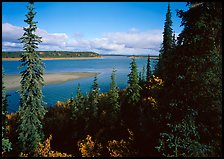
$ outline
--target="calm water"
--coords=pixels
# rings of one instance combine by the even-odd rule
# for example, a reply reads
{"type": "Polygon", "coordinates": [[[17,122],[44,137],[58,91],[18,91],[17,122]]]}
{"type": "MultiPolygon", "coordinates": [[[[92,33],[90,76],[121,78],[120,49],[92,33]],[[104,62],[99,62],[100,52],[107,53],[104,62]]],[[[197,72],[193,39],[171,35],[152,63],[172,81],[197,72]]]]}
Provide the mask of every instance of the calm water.
{"type": "MultiPolygon", "coordinates": [[[[98,79],[98,83],[100,88],[100,92],[105,92],[109,90],[111,80],[110,78],[113,67],[115,67],[117,71],[116,74],[116,81],[119,88],[123,89],[127,87],[128,76],[127,76],[130,72],[130,65],[131,59],[124,56],[108,56],[98,59],[74,60],[67,60],[43,61],[46,67],[45,69],[45,73],[62,72],[99,72],[98,79]]],[[[93,82],[93,77],[89,77],[91,78],[87,78],[75,80],[60,84],[50,84],[43,87],[44,102],[46,102],[48,107],[54,105],[58,101],[66,101],[70,98],[75,96],[78,83],[80,83],[82,92],[84,94],[88,93],[91,89],[93,82]]],[[[19,95],[16,90],[10,90],[6,93],[10,95],[8,98],[9,107],[9,112],[14,112],[18,110],[19,104],[19,95]]],[[[18,74],[22,70],[18,70],[18,66],[20,65],[20,61],[3,61],[3,65],[4,69],[6,75],[18,74]]],[[[146,67],[147,62],[147,58],[137,58],[136,60],[139,71],[142,71],[142,67],[144,66],[146,67]]],[[[151,60],[150,64],[153,71],[158,60],[151,60]]]]}

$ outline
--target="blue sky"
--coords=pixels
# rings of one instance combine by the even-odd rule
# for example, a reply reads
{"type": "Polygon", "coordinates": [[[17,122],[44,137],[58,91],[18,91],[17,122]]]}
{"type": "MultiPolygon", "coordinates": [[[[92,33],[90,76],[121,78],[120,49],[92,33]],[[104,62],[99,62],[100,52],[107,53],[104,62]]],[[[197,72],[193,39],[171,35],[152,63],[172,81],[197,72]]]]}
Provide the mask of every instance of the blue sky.
{"type": "MultiPolygon", "coordinates": [[[[34,4],[36,13],[35,19],[38,23],[38,27],[37,34],[43,38],[43,43],[40,43],[39,50],[57,50],[80,51],[95,51],[99,53],[108,54],[157,54],[162,40],[162,35],[167,9],[168,2],[63,2],[37,2],[34,4]]],[[[22,46],[17,39],[22,35],[22,27],[28,26],[24,21],[24,20],[27,13],[26,2],[2,2],[2,23],[3,33],[2,35],[3,51],[18,51],[22,49],[22,46]]],[[[176,9],[188,10],[185,2],[171,2],[171,8],[173,25],[173,29],[176,33],[180,33],[182,29],[180,26],[181,19],[176,16],[176,9]]]]}

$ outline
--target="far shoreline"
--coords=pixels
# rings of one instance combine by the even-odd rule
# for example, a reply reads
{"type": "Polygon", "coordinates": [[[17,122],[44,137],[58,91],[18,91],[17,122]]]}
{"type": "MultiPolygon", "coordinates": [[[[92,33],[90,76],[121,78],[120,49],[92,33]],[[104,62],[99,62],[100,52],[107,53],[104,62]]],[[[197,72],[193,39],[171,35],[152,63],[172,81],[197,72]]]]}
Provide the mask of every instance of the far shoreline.
{"type": "MultiPolygon", "coordinates": [[[[45,84],[45,86],[49,84],[59,84],[74,80],[78,80],[79,79],[93,77],[101,73],[95,72],[60,72],[58,73],[47,73],[43,75],[44,80],[45,84]]],[[[20,88],[20,84],[21,76],[19,75],[5,75],[5,77],[3,79],[5,86],[6,90],[18,90],[20,88]]]]}
{"type": "MultiPolygon", "coordinates": [[[[81,60],[94,59],[98,59],[102,58],[102,56],[99,56],[95,57],[71,57],[67,58],[69,57],[66,57],[62,58],[64,57],[60,58],[62,57],[58,58],[54,58],[50,57],[46,58],[42,58],[40,59],[44,61],[47,60],[81,60]]],[[[22,58],[2,58],[2,61],[18,61],[22,58]]]]}
{"type": "MultiPolygon", "coordinates": [[[[128,56],[128,58],[148,58],[148,56],[128,56]]],[[[150,59],[159,60],[159,56],[149,56],[150,59]]]]}

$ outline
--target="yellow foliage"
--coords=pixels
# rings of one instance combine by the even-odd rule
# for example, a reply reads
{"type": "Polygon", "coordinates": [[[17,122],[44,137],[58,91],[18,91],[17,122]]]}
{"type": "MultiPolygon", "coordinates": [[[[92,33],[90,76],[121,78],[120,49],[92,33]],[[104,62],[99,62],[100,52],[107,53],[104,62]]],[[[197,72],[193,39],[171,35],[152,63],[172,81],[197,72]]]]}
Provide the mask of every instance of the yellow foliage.
{"type": "Polygon", "coordinates": [[[149,97],[147,98],[150,103],[151,104],[153,109],[157,109],[158,107],[157,108],[157,103],[155,99],[153,97],[149,97]]]}
{"type": "Polygon", "coordinates": [[[114,140],[110,141],[108,141],[107,151],[108,150],[110,154],[110,157],[123,157],[132,156],[137,152],[133,151],[130,147],[132,141],[133,143],[134,137],[134,136],[133,132],[129,129],[128,128],[129,135],[129,139],[130,140],[126,141],[122,139],[119,141],[114,140]]]}
{"type": "Polygon", "coordinates": [[[153,75],[149,80],[147,84],[145,84],[145,87],[148,93],[147,94],[148,97],[144,98],[143,100],[149,103],[150,103],[150,104],[154,110],[158,108],[158,104],[156,100],[153,96],[153,93],[151,92],[156,91],[159,89],[164,86],[164,81],[158,77],[157,77],[153,75]]]}
{"type": "Polygon", "coordinates": [[[17,114],[13,113],[9,114],[6,114],[7,119],[10,120],[11,120],[17,117],[17,114]]]}
{"type": "MultiPolygon", "coordinates": [[[[129,128],[128,130],[129,136],[127,141],[126,141],[122,139],[119,141],[114,140],[110,141],[108,141],[108,145],[106,147],[109,152],[111,158],[112,157],[122,157],[133,156],[137,153],[131,147],[131,145],[134,139],[134,135],[132,131],[129,128]]],[[[82,155],[82,157],[98,157],[100,156],[103,149],[101,143],[97,143],[96,141],[92,141],[92,137],[90,135],[86,135],[88,136],[83,140],[78,142],[78,146],[80,151],[82,155]]]]}
{"type": "Polygon", "coordinates": [[[70,109],[72,105],[72,101],[70,100],[66,101],[68,102],[63,102],[57,101],[56,105],[55,106],[59,108],[61,108],[70,109]]]}
{"type": "Polygon", "coordinates": [[[153,74],[153,80],[157,83],[155,84],[162,85],[164,84],[163,80],[158,77],[155,77],[153,74]]]}
{"type": "Polygon", "coordinates": [[[114,140],[112,141],[108,141],[108,145],[107,148],[109,152],[111,157],[121,157],[125,156],[130,153],[130,152],[128,148],[128,143],[122,139],[123,140],[118,141],[114,140]]]}
{"type": "Polygon", "coordinates": [[[99,94],[99,97],[108,97],[108,94],[106,93],[103,93],[99,94]]]}
{"type": "Polygon", "coordinates": [[[129,136],[129,140],[132,141],[134,140],[134,134],[129,128],[128,130],[129,136]]]}
{"type": "Polygon", "coordinates": [[[14,132],[16,131],[16,127],[18,115],[18,111],[17,113],[6,114],[6,119],[7,117],[8,121],[6,125],[6,129],[7,135],[9,138],[13,138],[15,133],[14,132]]]}
{"type": "Polygon", "coordinates": [[[87,135],[86,139],[85,139],[80,142],[78,142],[78,146],[80,151],[82,155],[82,157],[98,157],[102,154],[99,153],[102,151],[102,145],[100,143],[96,143],[96,140],[95,142],[91,140],[93,139],[90,138],[93,138],[89,135],[87,135]]]}
{"type": "Polygon", "coordinates": [[[65,153],[63,153],[56,151],[51,150],[50,143],[50,142],[52,139],[52,135],[49,135],[51,136],[42,143],[44,144],[39,143],[37,150],[36,148],[35,156],[37,157],[41,157],[39,156],[44,157],[72,157],[72,155],[69,155],[65,153]]]}
{"type": "Polygon", "coordinates": [[[157,77],[153,75],[154,76],[149,79],[149,83],[146,87],[146,89],[150,90],[151,89],[158,87],[164,86],[164,81],[158,77],[157,77]]]}
{"type": "Polygon", "coordinates": [[[19,156],[20,157],[28,157],[28,154],[21,152],[19,156]]]}

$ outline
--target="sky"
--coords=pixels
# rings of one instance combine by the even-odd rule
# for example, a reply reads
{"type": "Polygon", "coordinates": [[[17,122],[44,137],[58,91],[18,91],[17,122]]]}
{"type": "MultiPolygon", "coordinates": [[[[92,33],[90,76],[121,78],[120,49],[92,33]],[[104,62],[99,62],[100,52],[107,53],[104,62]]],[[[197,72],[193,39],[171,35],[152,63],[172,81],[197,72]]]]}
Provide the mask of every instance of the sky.
{"type": "MultiPolygon", "coordinates": [[[[36,34],[42,37],[42,42],[37,50],[48,51],[93,51],[102,54],[145,55],[158,55],[162,40],[162,36],[168,4],[168,2],[36,2],[34,5],[36,14],[34,20],[38,22],[36,34]]],[[[27,27],[27,24],[23,21],[27,18],[24,16],[28,13],[27,2],[2,2],[2,51],[22,51],[23,44],[18,39],[24,34],[23,27],[27,27]]],[[[180,27],[181,19],[176,14],[177,9],[187,10],[186,2],[170,2],[173,25],[172,26],[173,30],[177,36],[182,31],[183,27],[180,27]]]]}

